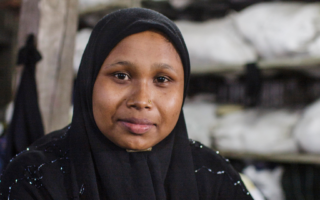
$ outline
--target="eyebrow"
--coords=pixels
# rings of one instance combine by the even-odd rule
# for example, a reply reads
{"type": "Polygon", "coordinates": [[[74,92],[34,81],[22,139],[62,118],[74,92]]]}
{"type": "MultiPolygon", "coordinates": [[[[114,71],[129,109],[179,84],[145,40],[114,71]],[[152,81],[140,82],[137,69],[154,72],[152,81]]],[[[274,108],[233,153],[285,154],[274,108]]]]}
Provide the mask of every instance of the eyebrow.
{"type": "MultiPolygon", "coordinates": [[[[151,66],[154,68],[161,69],[167,69],[172,71],[176,71],[171,65],[164,63],[155,63],[151,66]]],[[[119,65],[127,66],[131,67],[135,67],[137,66],[133,63],[129,61],[119,61],[114,63],[113,63],[107,66],[109,69],[109,67],[113,67],[119,65]]]]}
{"type": "Polygon", "coordinates": [[[113,63],[109,65],[106,66],[109,67],[115,67],[117,65],[122,65],[126,66],[135,67],[135,66],[132,62],[128,61],[119,61],[114,63],[113,63]]]}
{"type": "Polygon", "coordinates": [[[176,71],[171,65],[164,63],[156,63],[152,65],[152,67],[160,69],[166,69],[171,70],[175,72],[176,71]]]}

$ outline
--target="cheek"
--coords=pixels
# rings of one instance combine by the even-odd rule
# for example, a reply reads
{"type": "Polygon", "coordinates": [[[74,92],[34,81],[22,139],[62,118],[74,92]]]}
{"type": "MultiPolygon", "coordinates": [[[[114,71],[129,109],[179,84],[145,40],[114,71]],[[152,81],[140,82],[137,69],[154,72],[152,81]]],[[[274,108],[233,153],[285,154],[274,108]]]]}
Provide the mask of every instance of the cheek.
{"type": "MultiPolygon", "coordinates": [[[[162,120],[163,125],[167,132],[170,133],[174,127],[178,119],[181,110],[183,98],[183,93],[175,92],[169,92],[171,93],[166,93],[160,96],[159,100],[160,105],[159,106],[159,110],[161,114],[162,120]]],[[[179,90],[177,91],[182,91],[180,90],[179,90]]]]}
{"type": "Polygon", "coordinates": [[[93,93],[93,97],[92,102],[94,119],[95,119],[97,125],[102,132],[106,132],[103,130],[107,130],[110,128],[112,121],[112,117],[115,113],[118,106],[121,101],[121,95],[120,95],[118,90],[113,90],[112,87],[104,87],[107,85],[111,85],[107,83],[104,83],[104,81],[99,81],[99,79],[98,78],[94,86],[93,93]]]}

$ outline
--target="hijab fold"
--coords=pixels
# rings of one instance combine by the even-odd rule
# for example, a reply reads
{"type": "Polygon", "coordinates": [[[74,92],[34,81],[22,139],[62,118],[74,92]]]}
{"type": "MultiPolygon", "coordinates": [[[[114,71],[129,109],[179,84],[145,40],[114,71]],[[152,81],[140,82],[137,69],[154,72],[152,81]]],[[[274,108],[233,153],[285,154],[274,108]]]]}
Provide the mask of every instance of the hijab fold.
{"type": "Polygon", "coordinates": [[[94,28],[82,58],[79,70],[75,89],[74,110],[74,115],[69,133],[70,157],[75,171],[79,190],[83,190],[79,199],[108,199],[112,200],[127,199],[151,200],[174,199],[199,199],[192,156],[185,124],[183,112],[181,111],[177,124],[168,137],[153,147],[151,152],[138,152],[130,153],[114,144],[105,137],[98,128],[93,118],[92,103],[92,93],[95,80],[104,61],[113,48],[123,39],[129,35],[153,29],[164,33],[175,47],[181,59],[184,69],[184,99],[186,94],[187,86],[189,81],[190,67],[188,52],[181,34],[176,25],[163,15],[151,10],[140,8],[131,8],[114,12],[104,17],[94,28]]]}

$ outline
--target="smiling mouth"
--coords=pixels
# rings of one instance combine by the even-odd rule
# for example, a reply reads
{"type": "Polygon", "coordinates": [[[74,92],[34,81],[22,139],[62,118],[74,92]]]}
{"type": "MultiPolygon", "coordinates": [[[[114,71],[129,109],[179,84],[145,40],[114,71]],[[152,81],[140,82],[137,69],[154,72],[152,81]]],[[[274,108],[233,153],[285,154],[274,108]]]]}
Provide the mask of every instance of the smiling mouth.
{"type": "Polygon", "coordinates": [[[141,135],[149,131],[155,124],[146,119],[128,118],[129,119],[125,119],[119,120],[120,124],[126,129],[130,132],[139,135],[141,135]]]}

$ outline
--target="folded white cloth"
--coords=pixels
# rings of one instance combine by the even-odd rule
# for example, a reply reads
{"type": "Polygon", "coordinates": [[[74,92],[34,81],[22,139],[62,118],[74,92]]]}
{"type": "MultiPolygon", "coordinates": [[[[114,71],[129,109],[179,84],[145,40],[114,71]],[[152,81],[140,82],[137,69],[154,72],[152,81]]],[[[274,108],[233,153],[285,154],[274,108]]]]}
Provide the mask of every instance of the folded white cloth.
{"type": "Polygon", "coordinates": [[[259,53],[260,56],[265,59],[269,59],[298,56],[311,56],[320,57],[320,25],[320,3],[298,3],[270,2],[268,3],[262,3],[251,6],[240,12],[235,18],[235,23],[239,31],[245,39],[251,42],[251,43],[259,53]]]}
{"type": "Polygon", "coordinates": [[[216,108],[215,104],[206,102],[197,101],[195,102],[186,102],[183,108],[185,119],[187,127],[189,138],[200,142],[205,145],[210,147],[211,143],[209,131],[212,124],[214,124],[216,119],[215,114],[215,108],[216,108]]]}
{"type": "Polygon", "coordinates": [[[306,108],[301,118],[301,119],[293,131],[295,137],[300,147],[303,150],[310,153],[320,153],[320,100],[319,100],[314,103],[306,108]]]}
{"type": "Polygon", "coordinates": [[[240,66],[248,62],[256,61],[257,55],[255,49],[246,43],[236,29],[234,25],[232,16],[225,17],[227,18],[216,20],[211,20],[204,22],[197,22],[177,21],[176,23],[182,33],[189,51],[190,58],[192,67],[191,70],[196,70],[196,68],[206,67],[207,66],[214,67],[218,65],[238,65],[240,66]]]}
{"type": "Polygon", "coordinates": [[[214,142],[219,150],[228,150],[259,153],[282,153],[297,152],[298,148],[295,140],[292,134],[292,130],[300,116],[297,112],[292,112],[284,110],[277,110],[273,111],[267,110],[245,110],[229,114],[219,119],[216,124],[211,130],[214,142]]]}
{"type": "Polygon", "coordinates": [[[169,2],[174,8],[178,9],[182,9],[186,7],[190,4],[196,0],[169,0],[169,2]]]}
{"type": "Polygon", "coordinates": [[[257,170],[254,166],[250,165],[243,170],[243,172],[258,188],[267,199],[274,200],[284,200],[285,198],[284,192],[281,185],[282,175],[284,171],[284,169],[280,166],[273,169],[263,169],[257,170]]]}

